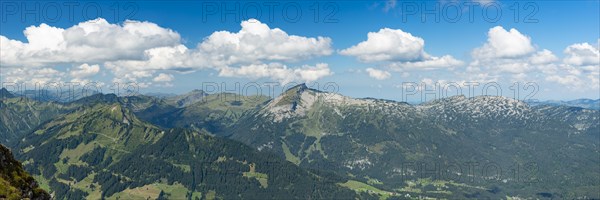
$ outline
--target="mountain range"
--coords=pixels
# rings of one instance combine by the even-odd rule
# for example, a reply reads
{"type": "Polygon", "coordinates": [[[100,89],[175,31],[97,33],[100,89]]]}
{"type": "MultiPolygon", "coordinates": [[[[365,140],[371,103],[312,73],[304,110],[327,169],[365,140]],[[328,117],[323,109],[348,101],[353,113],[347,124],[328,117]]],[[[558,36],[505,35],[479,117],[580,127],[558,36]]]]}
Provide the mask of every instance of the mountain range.
{"type": "Polygon", "coordinates": [[[0,142],[12,149],[27,171],[57,199],[132,199],[160,198],[185,199],[347,199],[482,198],[600,198],[600,111],[593,107],[594,101],[582,101],[570,104],[534,103],[494,96],[455,96],[415,105],[395,101],[369,98],[353,98],[334,93],[319,91],[300,84],[271,99],[265,96],[243,96],[231,93],[208,94],[200,90],[181,95],[153,96],[149,95],[119,96],[112,94],[96,94],[67,102],[50,101],[11,94],[3,88],[0,92],[3,97],[0,101],[0,142]]]}

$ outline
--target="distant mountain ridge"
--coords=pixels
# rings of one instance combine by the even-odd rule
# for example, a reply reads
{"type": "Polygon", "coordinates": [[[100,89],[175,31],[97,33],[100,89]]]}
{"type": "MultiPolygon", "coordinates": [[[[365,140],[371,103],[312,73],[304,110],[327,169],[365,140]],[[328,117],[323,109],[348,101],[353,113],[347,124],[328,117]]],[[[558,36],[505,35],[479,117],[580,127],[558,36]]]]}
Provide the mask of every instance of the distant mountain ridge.
{"type": "Polygon", "coordinates": [[[193,90],[190,92],[185,94],[168,97],[166,99],[169,103],[178,107],[184,107],[195,103],[204,100],[202,99],[208,95],[208,94],[201,90],[193,90]]]}
{"type": "MultiPolygon", "coordinates": [[[[272,193],[290,192],[297,194],[293,198],[330,197],[322,193],[338,194],[350,191],[348,198],[394,198],[423,197],[456,199],[521,197],[526,198],[600,198],[595,189],[599,183],[600,111],[576,107],[548,105],[531,105],[526,102],[498,96],[453,96],[416,105],[395,101],[371,98],[355,98],[309,88],[301,83],[272,99],[265,96],[243,96],[231,93],[207,94],[199,90],[173,97],[155,97],[146,95],[124,96],[97,94],[67,103],[44,102],[18,97],[0,100],[0,119],[9,129],[3,134],[14,135],[8,144],[19,149],[17,157],[25,161],[26,170],[42,177],[59,196],[75,198],[121,197],[133,194],[132,189],[156,191],[142,198],[157,197],[160,190],[184,190],[191,193],[182,196],[166,191],[172,198],[203,197],[215,195],[225,198],[240,198],[231,196],[228,189],[196,184],[220,167],[234,171],[229,178],[245,183],[232,185],[235,191],[242,191],[239,187],[253,188],[253,192],[268,191],[272,193]],[[303,177],[301,183],[322,185],[318,196],[301,196],[312,189],[296,184],[291,188],[301,187],[299,191],[272,187],[275,181],[280,185],[290,181],[274,170],[261,171],[268,160],[277,160],[277,167],[292,170],[303,177]],[[476,162],[483,167],[492,164],[504,170],[519,168],[526,175],[504,174],[493,182],[486,173],[465,174],[464,164],[476,162]],[[443,174],[459,176],[457,180],[434,174],[421,174],[425,163],[428,169],[437,163],[441,165],[460,164],[461,168],[444,168],[443,174]],[[17,120],[29,113],[43,117],[33,123],[23,123],[17,120]],[[153,169],[131,163],[152,163],[153,169]],[[14,127],[31,127],[17,134],[14,127]],[[197,170],[209,173],[199,176],[191,172],[197,170]],[[173,172],[170,176],[161,173],[161,169],[173,172]],[[199,162],[212,167],[193,166],[199,162]],[[529,171],[533,162],[536,173],[529,171]]],[[[245,198],[262,198],[248,194],[245,198]]]]}
{"type": "Polygon", "coordinates": [[[564,106],[577,107],[589,109],[600,110],[600,99],[592,100],[594,99],[574,99],[576,100],[563,101],[551,100],[543,101],[533,100],[525,101],[528,103],[533,106],[542,105],[564,106]]]}
{"type": "MultiPolygon", "coordinates": [[[[5,88],[0,88],[0,98],[28,97],[28,98],[41,101],[52,101],[65,103],[78,100],[82,98],[91,96],[99,93],[94,90],[78,90],[74,92],[65,91],[61,93],[51,90],[42,90],[38,91],[34,90],[27,90],[23,92],[15,93],[10,92],[5,88]]],[[[169,102],[169,104],[180,107],[184,107],[200,101],[209,94],[199,89],[195,89],[187,93],[181,94],[154,92],[145,93],[144,95],[139,94],[135,95],[126,95],[129,96],[149,96],[164,99],[169,102]]],[[[600,99],[591,99],[581,98],[583,99],[565,100],[527,100],[523,101],[532,106],[543,105],[552,105],[557,106],[561,105],[565,106],[578,107],[589,109],[600,110],[600,99]]],[[[307,87],[306,84],[300,84],[285,90],[287,91],[299,88],[303,88],[318,91],[307,87]]],[[[413,105],[423,104],[428,102],[406,102],[413,105]]],[[[390,100],[369,97],[361,99],[373,99],[391,101],[395,100],[390,100]]]]}
{"type": "Polygon", "coordinates": [[[9,98],[14,98],[14,95],[11,93],[5,88],[1,88],[0,91],[0,99],[9,98]]]}
{"type": "Polygon", "coordinates": [[[66,103],[96,94],[101,93],[95,90],[85,90],[81,89],[71,90],[63,89],[65,90],[49,90],[45,89],[39,90],[27,90],[12,92],[10,92],[4,88],[3,89],[8,92],[13,96],[9,98],[16,97],[26,97],[35,100],[47,102],[57,102],[66,103]]]}
{"type": "Polygon", "coordinates": [[[38,101],[23,97],[15,97],[11,98],[0,99],[0,142],[5,143],[5,142],[10,143],[28,133],[36,129],[41,124],[55,117],[68,112],[73,109],[70,105],[61,103],[38,101]]]}

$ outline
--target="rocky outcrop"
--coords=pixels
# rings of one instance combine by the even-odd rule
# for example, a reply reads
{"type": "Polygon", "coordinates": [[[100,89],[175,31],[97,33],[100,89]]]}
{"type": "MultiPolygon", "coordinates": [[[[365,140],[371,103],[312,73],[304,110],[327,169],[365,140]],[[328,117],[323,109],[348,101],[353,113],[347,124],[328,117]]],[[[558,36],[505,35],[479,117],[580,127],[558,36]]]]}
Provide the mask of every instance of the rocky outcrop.
{"type": "Polygon", "coordinates": [[[20,162],[15,160],[10,150],[0,144],[0,199],[34,199],[36,200],[51,199],[51,197],[47,192],[40,188],[37,182],[28,173],[24,171],[20,162]]]}

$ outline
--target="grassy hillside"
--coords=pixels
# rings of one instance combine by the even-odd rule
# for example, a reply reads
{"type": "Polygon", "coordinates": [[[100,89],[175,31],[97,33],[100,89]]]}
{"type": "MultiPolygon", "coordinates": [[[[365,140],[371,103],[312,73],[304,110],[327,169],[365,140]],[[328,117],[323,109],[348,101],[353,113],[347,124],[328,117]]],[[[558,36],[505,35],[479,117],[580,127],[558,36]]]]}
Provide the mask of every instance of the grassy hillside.
{"type": "Polygon", "coordinates": [[[11,144],[15,142],[15,140],[29,133],[43,123],[61,114],[68,112],[72,108],[61,103],[49,102],[42,102],[22,97],[14,97],[12,98],[0,98],[0,142],[11,144]]]}
{"type": "Polygon", "coordinates": [[[0,144],[0,199],[21,199],[25,198],[34,199],[50,199],[50,195],[45,191],[39,187],[37,182],[28,173],[23,170],[21,163],[15,160],[10,150],[0,144]]]}
{"type": "Polygon", "coordinates": [[[25,168],[41,180],[58,199],[65,199],[131,198],[135,197],[154,198],[159,196],[174,198],[186,197],[238,199],[251,199],[264,198],[277,199],[286,198],[298,199],[343,197],[352,199],[360,195],[336,184],[346,181],[338,176],[306,171],[272,154],[259,152],[241,143],[221,138],[210,136],[209,132],[183,129],[162,129],[139,119],[131,110],[126,100],[104,96],[75,102],[81,106],[69,113],[45,123],[19,143],[19,158],[25,161],[25,168]]]}
{"type": "MultiPolygon", "coordinates": [[[[225,136],[230,134],[227,130],[236,123],[239,118],[245,113],[249,111],[254,110],[269,99],[265,96],[242,96],[238,94],[228,93],[220,93],[216,94],[203,94],[202,99],[194,101],[189,100],[189,102],[181,105],[177,104],[173,104],[173,100],[161,101],[156,101],[152,105],[136,111],[137,116],[145,120],[164,128],[186,128],[198,131],[206,131],[216,135],[225,136]]],[[[138,97],[132,97],[131,99],[138,97]]]]}

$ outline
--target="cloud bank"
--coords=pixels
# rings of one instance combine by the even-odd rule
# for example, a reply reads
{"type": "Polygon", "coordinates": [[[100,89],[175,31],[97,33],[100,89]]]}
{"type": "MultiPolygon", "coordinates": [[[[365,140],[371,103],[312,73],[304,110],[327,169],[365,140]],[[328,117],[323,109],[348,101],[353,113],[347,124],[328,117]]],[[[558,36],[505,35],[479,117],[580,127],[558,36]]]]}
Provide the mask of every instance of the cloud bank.
{"type": "Polygon", "coordinates": [[[127,20],[122,24],[110,24],[104,19],[100,18],[95,20],[86,21],[65,29],[42,24],[28,27],[24,31],[27,41],[23,42],[0,36],[0,49],[2,56],[0,63],[4,69],[2,75],[8,81],[25,81],[15,76],[25,74],[34,74],[48,77],[41,81],[62,80],[64,73],[56,70],[56,66],[71,66],[68,74],[75,80],[84,80],[105,70],[113,74],[113,81],[124,81],[147,82],[140,85],[150,86],[154,82],[169,82],[174,80],[172,72],[190,72],[205,69],[217,70],[221,76],[234,76],[244,74],[251,74],[250,78],[265,78],[281,81],[299,81],[310,82],[332,74],[327,64],[319,63],[314,66],[302,65],[290,68],[288,64],[298,63],[308,59],[332,54],[331,39],[326,37],[306,37],[288,34],[279,28],[271,28],[265,24],[253,19],[241,22],[241,29],[237,32],[218,31],[211,34],[193,48],[189,48],[183,45],[179,33],[151,22],[127,20]]]}

